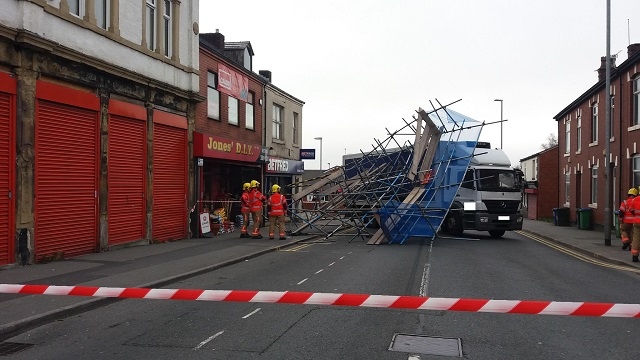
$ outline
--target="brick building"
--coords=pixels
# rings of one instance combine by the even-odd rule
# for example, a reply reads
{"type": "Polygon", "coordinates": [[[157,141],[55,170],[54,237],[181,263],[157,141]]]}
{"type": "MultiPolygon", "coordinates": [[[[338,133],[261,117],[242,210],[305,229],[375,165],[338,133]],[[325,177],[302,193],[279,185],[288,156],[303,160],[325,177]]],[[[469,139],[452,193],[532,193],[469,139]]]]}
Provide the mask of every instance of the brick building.
{"type": "Polygon", "coordinates": [[[523,208],[527,218],[537,220],[539,219],[552,218],[553,214],[553,209],[558,207],[558,147],[557,145],[520,160],[520,164],[525,178],[525,188],[523,198],[523,208]]]}
{"type": "Polygon", "coordinates": [[[640,186],[640,44],[630,44],[627,50],[627,59],[616,67],[613,56],[610,77],[611,110],[610,139],[606,139],[605,93],[605,57],[601,57],[601,65],[598,71],[598,82],[559,112],[554,118],[558,123],[559,167],[558,187],[559,191],[559,206],[570,208],[570,221],[576,223],[577,209],[590,208],[593,212],[593,221],[596,228],[603,228],[606,189],[605,158],[605,143],[609,140],[612,167],[611,186],[611,207],[614,211],[618,206],[620,199],[625,197],[628,188],[640,186]]]}

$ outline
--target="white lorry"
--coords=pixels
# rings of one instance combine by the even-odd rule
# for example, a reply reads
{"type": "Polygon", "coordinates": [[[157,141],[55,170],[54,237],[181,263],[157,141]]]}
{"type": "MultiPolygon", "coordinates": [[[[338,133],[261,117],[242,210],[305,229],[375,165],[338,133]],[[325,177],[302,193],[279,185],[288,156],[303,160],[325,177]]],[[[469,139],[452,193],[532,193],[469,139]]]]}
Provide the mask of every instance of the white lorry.
{"type": "Polygon", "coordinates": [[[522,199],[523,173],[518,169],[512,168],[509,159],[502,149],[491,149],[489,143],[478,142],[472,158],[453,202],[442,224],[442,230],[454,236],[459,236],[466,230],[488,231],[491,237],[500,238],[509,230],[521,230],[523,218],[521,211],[522,207],[522,199]]]}

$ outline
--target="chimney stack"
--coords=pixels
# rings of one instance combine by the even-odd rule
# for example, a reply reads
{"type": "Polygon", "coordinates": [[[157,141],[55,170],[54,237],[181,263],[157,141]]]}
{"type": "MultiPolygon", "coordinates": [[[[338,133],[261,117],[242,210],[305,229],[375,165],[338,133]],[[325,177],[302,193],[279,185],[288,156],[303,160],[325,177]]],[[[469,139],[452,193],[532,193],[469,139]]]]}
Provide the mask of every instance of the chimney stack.
{"type": "Polygon", "coordinates": [[[639,52],[640,52],[640,43],[636,43],[634,44],[630,44],[628,47],[628,58],[631,58],[639,52]]]}
{"type": "MultiPolygon", "coordinates": [[[[602,56],[601,59],[601,65],[599,69],[597,70],[598,72],[598,81],[601,81],[605,79],[606,75],[606,56],[602,56]]],[[[616,59],[616,56],[610,56],[610,66],[612,70],[616,67],[615,63],[616,59]]]]}
{"type": "Polygon", "coordinates": [[[272,82],[272,75],[271,71],[267,70],[259,70],[259,75],[263,76],[263,77],[267,78],[270,83],[272,82]]]}
{"type": "Polygon", "coordinates": [[[225,47],[225,38],[223,34],[219,33],[219,28],[218,30],[217,28],[215,33],[201,33],[199,36],[209,43],[211,45],[217,49],[221,51],[224,51],[225,47]]]}

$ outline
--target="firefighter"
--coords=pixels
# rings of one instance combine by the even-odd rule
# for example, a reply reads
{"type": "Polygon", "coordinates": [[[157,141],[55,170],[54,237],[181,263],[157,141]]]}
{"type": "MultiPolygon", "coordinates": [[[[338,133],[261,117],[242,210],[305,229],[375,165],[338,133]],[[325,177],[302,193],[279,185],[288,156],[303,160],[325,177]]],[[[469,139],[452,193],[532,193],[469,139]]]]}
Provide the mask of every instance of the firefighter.
{"type": "Polygon", "coordinates": [[[269,239],[273,240],[275,235],[275,227],[277,223],[279,230],[279,240],[286,240],[285,225],[285,219],[287,208],[287,202],[285,196],[280,193],[280,185],[274,184],[271,189],[272,194],[269,198],[267,202],[269,219],[269,239]]]}
{"type": "Polygon", "coordinates": [[[633,234],[631,246],[632,262],[638,262],[639,260],[638,256],[640,251],[640,196],[635,196],[631,203],[631,212],[634,216],[633,230],[633,234]]]}
{"type": "Polygon", "coordinates": [[[243,183],[243,192],[241,196],[241,212],[243,220],[243,225],[242,223],[240,238],[249,238],[252,237],[248,234],[247,229],[249,225],[251,209],[250,199],[250,195],[251,187],[250,183],[243,183]]]}
{"type": "Polygon", "coordinates": [[[250,211],[252,216],[253,224],[253,230],[250,238],[257,239],[262,239],[263,237],[260,232],[260,226],[261,222],[263,205],[267,198],[262,194],[258,188],[260,184],[257,180],[252,180],[250,183],[251,190],[249,195],[250,211]]]}
{"type": "Polygon", "coordinates": [[[622,201],[619,208],[620,228],[621,232],[622,246],[622,250],[626,250],[630,249],[632,236],[629,235],[633,233],[634,214],[631,211],[633,199],[638,195],[638,191],[635,187],[628,190],[628,198],[622,201]]]}

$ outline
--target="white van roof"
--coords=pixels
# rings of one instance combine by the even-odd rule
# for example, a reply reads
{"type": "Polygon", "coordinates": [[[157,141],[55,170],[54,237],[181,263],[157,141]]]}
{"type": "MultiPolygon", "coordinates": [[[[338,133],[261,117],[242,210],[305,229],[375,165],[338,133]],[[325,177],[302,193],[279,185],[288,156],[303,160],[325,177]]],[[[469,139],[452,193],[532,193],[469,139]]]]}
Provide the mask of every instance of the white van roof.
{"type": "Polygon", "coordinates": [[[511,163],[508,157],[504,151],[500,149],[475,148],[474,152],[474,156],[471,158],[470,165],[497,166],[506,167],[510,167],[511,163]]]}

